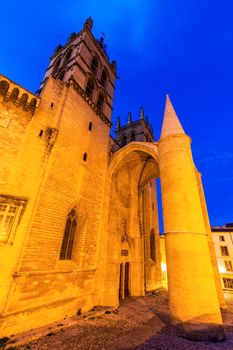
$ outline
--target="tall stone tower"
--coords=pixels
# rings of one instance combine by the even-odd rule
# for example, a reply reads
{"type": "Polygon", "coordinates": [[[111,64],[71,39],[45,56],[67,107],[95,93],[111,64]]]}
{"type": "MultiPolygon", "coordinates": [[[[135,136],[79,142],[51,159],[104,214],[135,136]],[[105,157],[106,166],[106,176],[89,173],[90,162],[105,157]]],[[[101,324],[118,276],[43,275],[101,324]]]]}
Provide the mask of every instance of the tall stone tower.
{"type": "Polygon", "coordinates": [[[116,62],[114,61],[110,62],[106,51],[106,47],[103,36],[98,40],[95,39],[91,31],[93,24],[93,20],[89,17],[84,24],[84,28],[78,33],[73,32],[68,39],[67,43],[64,46],[58,45],[52,56],[44,78],[40,86],[38,93],[41,95],[48,79],[51,76],[57,78],[63,82],[68,83],[72,78],[75,82],[75,85],[77,89],[81,88],[84,93],[87,101],[95,110],[107,124],[110,124],[110,120],[112,112],[113,97],[114,91],[114,83],[116,76],[116,62]]]}
{"type": "Polygon", "coordinates": [[[0,169],[0,204],[6,222],[10,223],[0,236],[3,243],[0,247],[0,270],[5,272],[0,277],[0,304],[2,312],[0,326],[0,334],[11,334],[35,327],[46,322],[52,322],[62,316],[74,314],[78,304],[84,311],[100,303],[101,288],[96,287],[100,277],[100,271],[98,255],[101,218],[106,172],[109,161],[109,138],[116,69],[116,62],[110,63],[103,38],[96,40],[91,31],[93,21],[89,18],[78,34],[73,33],[65,44],[57,48],[53,55],[37,96],[30,93],[7,78],[0,75],[0,106],[2,121],[0,143],[5,154],[0,169]],[[47,304],[51,311],[45,321],[43,312],[39,305],[47,304]],[[54,294],[54,288],[46,288],[54,283],[61,286],[58,293],[54,294]],[[33,321],[29,313],[21,312],[29,308],[34,315],[33,321]],[[37,284],[37,297],[32,298],[33,291],[37,284]],[[10,291],[14,291],[9,302],[10,291]],[[2,256],[10,257],[7,261],[2,256]],[[14,221],[14,231],[11,225],[14,221]],[[21,322],[16,321],[21,317],[21,322]]]}

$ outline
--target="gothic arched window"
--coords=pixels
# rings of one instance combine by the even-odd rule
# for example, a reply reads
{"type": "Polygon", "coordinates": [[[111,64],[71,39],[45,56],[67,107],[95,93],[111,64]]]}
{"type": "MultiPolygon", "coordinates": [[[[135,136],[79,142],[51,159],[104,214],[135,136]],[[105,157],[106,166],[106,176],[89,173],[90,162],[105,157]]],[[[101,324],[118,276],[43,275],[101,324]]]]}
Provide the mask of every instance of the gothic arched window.
{"type": "Polygon", "coordinates": [[[106,84],[107,78],[107,74],[105,69],[103,69],[101,77],[101,83],[104,87],[106,84]]]}
{"type": "Polygon", "coordinates": [[[94,89],[94,82],[92,78],[89,78],[87,82],[86,89],[87,90],[85,90],[88,97],[91,98],[92,98],[93,93],[94,89]]]}
{"type": "Polygon", "coordinates": [[[19,89],[18,88],[14,88],[11,92],[9,99],[13,102],[15,102],[17,100],[19,93],[19,89]]]}
{"type": "Polygon", "coordinates": [[[72,209],[69,213],[67,219],[64,233],[62,245],[60,253],[60,260],[71,260],[74,241],[75,235],[77,228],[77,224],[78,222],[76,213],[75,209],[72,209]]]}
{"type": "Polygon", "coordinates": [[[97,106],[101,111],[103,108],[104,100],[104,96],[102,92],[100,92],[98,96],[97,105],[97,106]]]}
{"type": "Polygon", "coordinates": [[[156,261],[155,246],[155,233],[153,228],[150,232],[150,257],[154,262],[156,261]]]}
{"type": "Polygon", "coordinates": [[[98,61],[96,56],[94,56],[91,62],[91,69],[94,74],[96,74],[98,66],[98,61]]]}
{"type": "Polygon", "coordinates": [[[58,71],[61,61],[61,57],[59,57],[55,63],[53,71],[53,75],[56,75],[58,71]]]}
{"type": "Polygon", "coordinates": [[[72,53],[72,49],[70,49],[67,53],[64,60],[64,65],[66,65],[69,61],[72,53]]]}

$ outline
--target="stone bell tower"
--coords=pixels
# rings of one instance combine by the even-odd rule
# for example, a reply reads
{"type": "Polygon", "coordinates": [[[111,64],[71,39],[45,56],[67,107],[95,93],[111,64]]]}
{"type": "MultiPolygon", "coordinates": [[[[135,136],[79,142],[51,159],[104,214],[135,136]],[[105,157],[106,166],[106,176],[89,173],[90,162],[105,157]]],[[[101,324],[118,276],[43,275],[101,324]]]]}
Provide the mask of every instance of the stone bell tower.
{"type": "Polygon", "coordinates": [[[128,123],[122,126],[121,125],[120,117],[118,117],[115,131],[116,135],[116,140],[120,146],[124,146],[130,142],[133,141],[147,142],[151,142],[154,141],[153,130],[152,124],[149,124],[149,119],[147,115],[145,118],[143,106],[142,108],[141,106],[140,109],[139,117],[136,121],[132,121],[132,116],[131,112],[128,113],[127,122],[128,123]]]}
{"type": "Polygon", "coordinates": [[[114,83],[116,76],[116,61],[110,62],[106,49],[106,46],[103,35],[99,40],[96,40],[91,31],[93,26],[93,20],[89,17],[85,22],[82,30],[78,33],[73,32],[69,37],[65,45],[58,45],[50,59],[50,63],[46,71],[45,76],[41,84],[37,94],[41,95],[48,79],[51,76],[63,82],[69,83],[70,79],[73,80],[76,88],[83,91],[89,103],[101,117],[105,122],[110,124],[109,122],[111,118],[114,90],[114,83]]]}

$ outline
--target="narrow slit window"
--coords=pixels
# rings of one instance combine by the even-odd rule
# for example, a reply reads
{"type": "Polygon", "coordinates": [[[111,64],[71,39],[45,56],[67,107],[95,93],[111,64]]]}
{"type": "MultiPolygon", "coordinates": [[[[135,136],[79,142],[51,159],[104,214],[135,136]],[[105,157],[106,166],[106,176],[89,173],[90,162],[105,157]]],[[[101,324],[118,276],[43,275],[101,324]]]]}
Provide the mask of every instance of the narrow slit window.
{"type": "Polygon", "coordinates": [[[83,160],[86,161],[87,159],[87,153],[85,152],[83,156],[83,160]]]}
{"type": "Polygon", "coordinates": [[[153,228],[150,233],[150,257],[154,262],[156,261],[155,246],[155,233],[153,228]]]}

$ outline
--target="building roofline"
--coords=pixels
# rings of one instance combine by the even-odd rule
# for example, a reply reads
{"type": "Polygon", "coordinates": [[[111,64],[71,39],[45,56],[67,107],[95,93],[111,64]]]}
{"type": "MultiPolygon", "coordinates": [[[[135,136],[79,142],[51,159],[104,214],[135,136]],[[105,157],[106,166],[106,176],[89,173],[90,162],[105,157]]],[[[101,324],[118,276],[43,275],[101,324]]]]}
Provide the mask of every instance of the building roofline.
{"type": "Polygon", "coordinates": [[[2,77],[8,80],[12,83],[18,86],[34,96],[36,96],[34,97],[40,99],[40,98],[37,94],[32,92],[18,83],[11,79],[1,73],[0,72],[0,77],[2,77]]]}

